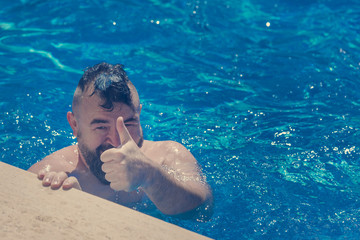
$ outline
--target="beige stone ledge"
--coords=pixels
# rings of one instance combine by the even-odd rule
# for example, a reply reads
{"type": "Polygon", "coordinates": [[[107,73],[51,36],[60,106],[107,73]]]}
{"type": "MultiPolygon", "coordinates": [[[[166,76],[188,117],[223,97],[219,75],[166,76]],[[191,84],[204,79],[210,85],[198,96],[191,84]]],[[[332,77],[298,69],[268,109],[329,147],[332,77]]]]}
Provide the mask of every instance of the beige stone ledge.
{"type": "Polygon", "coordinates": [[[41,183],[34,174],[28,172],[1,162],[0,163],[0,204],[1,208],[0,215],[0,229],[1,239],[49,239],[53,240],[62,239],[94,239],[98,240],[103,239],[160,239],[168,240],[185,239],[208,239],[206,237],[144,214],[78,190],[72,189],[67,191],[61,190],[51,190],[50,188],[42,187],[41,183]]]}

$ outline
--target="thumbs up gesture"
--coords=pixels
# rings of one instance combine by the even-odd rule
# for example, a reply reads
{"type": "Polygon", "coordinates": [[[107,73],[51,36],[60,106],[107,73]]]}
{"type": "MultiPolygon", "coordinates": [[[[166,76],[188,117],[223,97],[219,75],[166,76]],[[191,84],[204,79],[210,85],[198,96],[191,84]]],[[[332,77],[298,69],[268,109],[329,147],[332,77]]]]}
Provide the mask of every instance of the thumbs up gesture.
{"type": "Polygon", "coordinates": [[[116,148],[109,149],[103,152],[100,158],[103,163],[102,169],[105,173],[106,180],[110,182],[110,187],[114,190],[118,191],[122,190],[128,192],[132,191],[146,183],[148,171],[151,167],[151,160],[144,155],[131,136],[125,125],[122,117],[118,117],[116,124],[116,129],[120,139],[121,144],[116,148]]]}

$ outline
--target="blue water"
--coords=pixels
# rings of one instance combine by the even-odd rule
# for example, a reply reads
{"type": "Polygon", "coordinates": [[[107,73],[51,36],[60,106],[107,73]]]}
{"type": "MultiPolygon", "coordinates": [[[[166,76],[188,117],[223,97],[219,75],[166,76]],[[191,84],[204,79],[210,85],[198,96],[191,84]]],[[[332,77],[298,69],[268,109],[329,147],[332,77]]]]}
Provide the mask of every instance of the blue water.
{"type": "Polygon", "coordinates": [[[196,0],[80,1],[0,0],[0,160],[23,169],[27,168],[53,151],[74,143],[66,118],[66,112],[71,109],[72,94],[84,68],[103,61],[124,64],[130,77],[138,89],[143,103],[142,122],[146,138],[150,140],[170,139],[183,143],[197,158],[213,190],[216,204],[213,217],[209,222],[184,220],[168,217],[144,207],[138,210],[215,239],[360,239],[360,165],[359,161],[360,85],[360,40],[359,35],[360,1],[300,0],[296,1],[274,0],[196,0]]]}

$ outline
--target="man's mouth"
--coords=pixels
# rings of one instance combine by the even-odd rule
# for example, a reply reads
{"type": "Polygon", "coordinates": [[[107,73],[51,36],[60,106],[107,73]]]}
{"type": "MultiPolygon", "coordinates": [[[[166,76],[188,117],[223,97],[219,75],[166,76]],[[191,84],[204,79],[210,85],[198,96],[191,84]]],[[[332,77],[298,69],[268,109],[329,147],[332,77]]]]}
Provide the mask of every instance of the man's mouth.
{"type": "Polygon", "coordinates": [[[103,153],[104,152],[112,148],[115,148],[113,146],[109,145],[105,146],[101,146],[98,151],[100,155],[99,155],[100,157],[103,153]]]}

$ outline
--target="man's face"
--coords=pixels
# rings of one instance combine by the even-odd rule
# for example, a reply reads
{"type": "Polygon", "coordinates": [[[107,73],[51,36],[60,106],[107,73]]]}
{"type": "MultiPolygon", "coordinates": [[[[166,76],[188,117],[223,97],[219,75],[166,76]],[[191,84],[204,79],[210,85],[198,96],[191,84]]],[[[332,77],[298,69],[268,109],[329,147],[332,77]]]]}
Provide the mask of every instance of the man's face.
{"type": "Polygon", "coordinates": [[[102,102],[98,96],[94,95],[90,97],[84,96],[79,104],[77,113],[75,117],[77,124],[77,136],[79,151],[94,175],[104,184],[110,184],[105,178],[105,174],[101,169],[102,163],[100,159],[101,154],[108,149],[120,146],[121,142],[116,126],[117,117],[123,117],[125,125],[127,128],[134,141],[141,147],[143,140],[143,135],[140,123],[140,112],[136,112],[129,106],[123,103],[113,103],[114,109],[110,112],[99,106],[102,102]]]}

